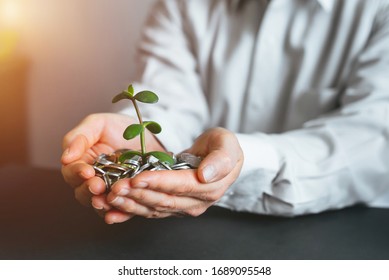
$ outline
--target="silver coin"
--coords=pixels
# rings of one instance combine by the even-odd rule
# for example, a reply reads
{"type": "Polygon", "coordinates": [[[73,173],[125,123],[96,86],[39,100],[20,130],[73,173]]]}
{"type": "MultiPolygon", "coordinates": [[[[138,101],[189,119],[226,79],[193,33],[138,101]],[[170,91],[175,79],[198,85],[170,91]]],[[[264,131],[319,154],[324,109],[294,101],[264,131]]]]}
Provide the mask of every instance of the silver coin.
{"type": "Polygon", "coordinates": [[[157,165],[159,166],[155,166],[152,168],[148,170],[150,171],[155,171],[166,170],[163,166],[157,165]]]}
{"type": "Polygon", "coordinates": [[[158,163],[160,162],[158,158],[157,158],[152,155],[150,155],[147,159],[147,163],[153,164],[158,163]]]}
{"type": "Polygon", "coordinates": [[[194,169],[198,168],[202,160],[202,158],[191,154],[189,153],[182,153],[178,155],[177,156],[177,161],[181,163],[183,162],[188,164],[194,169]]]}
{"type": "Polygon", "coordinates": [[[103,154],[99,156],[96,160],[97,163],[103,165],[110,165],[115,163],[107,159],[108,155],[104,154],[103,154]]]}
{"type": "Polygon", "coordinates": [[[106,186],[106,190],[109,191],[110,191],[111,187],[111,181],[108,176],[109,175],[104,174],[102,177],[104,181],[106,186]]]}
{"type": "Polygon", "coordinates": [[[166,170],[172,170],[172,169],[169,165],[164,162],[160,162],[160,166],[161,164],[165,169],[166,170]]]}
{"type": "Polygon", "coordinates": [[[120,180],[121,179],[125,178],[129,178],[133,177],[133,175],[136,171],[137,173],[137,170],[129,169],[128,170],[121,174],[120,180]]]}
{"type": "Polygon", "coordinates": [[[151,167],[149,166],[153,166],[149,163],[147,163],[143,165],[139,168],[139,173],[144,171],[148,169],[149,168],[151,167]]]}
{"type": "Polygon", "coordinates": [[[120,178],[121,174],[122,173],[111,172],[109,171],[105,173],[107,176],[116,178],[120,178]]]}
{"type": "Polygon", "coordinates": [[[184,162],[182,162],[171,166],[171,167],[173,170],[182,169],[190,169],[191,167],[188,163],[184,162]]]}
{"type": "Polygon", "coordinates": [[[147,162],[143,164],[143,160],[141,156],[136,155],[131,158],[126,160],[122,163],[119,162],[119,156],[129,150],[119,150],[111,154],[102,154],[97,157],[93,165],[96,175],[104,180],[107,192],[109,192],[113,184],[117,181],[124,178],[131,178],[147,170],[151,171],[168,170],[180,170],[193,169],[198,167],[201,161],[201,158],[187,153],[182,153],[177,156],[173,155],[172,154],[175,164],[171,165],[165,162],[162,162],[157,158],[151,155],[147,158],[147,162]]]}
{"type": "Polygon", "coordinates": [[[123,172],[127,171],[128,167],[127,169],[125,166],[114,163],[115,164],[112,164],[108,166],[106,166],[110,169],[114,169],[116,171],[123,172]]]}
{"type": "Polygon", "coordinates": [[[101,175],[105,174],[105,172],[102,168],[95,166],[93,166],[94,170],[97,171],[97,174],[101,174],[101,175]]]}
{"type": "Polygon", "coordinates": [[[140,167],[141,163],[139,161],[132,159],[128,159],[130,160],[125,160],[123,163],[123,165],[130,165],[140,167]]]}

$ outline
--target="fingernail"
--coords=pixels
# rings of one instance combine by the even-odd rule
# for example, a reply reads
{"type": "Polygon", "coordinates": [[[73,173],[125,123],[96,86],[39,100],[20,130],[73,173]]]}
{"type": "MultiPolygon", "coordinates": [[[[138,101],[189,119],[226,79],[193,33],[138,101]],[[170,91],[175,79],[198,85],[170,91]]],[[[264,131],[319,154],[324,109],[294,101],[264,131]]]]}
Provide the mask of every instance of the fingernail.
{"type": "Polygon", "coordinates": [[[91,193],[95,195],[99,195],[100,194],[95,192],[95,190],[94,192],[90,186],[88,188],[91,193]]]}
{"type": "Polygon", "coordinates": [[[125,196],[129,194],[129,190],[127,189],[121,189],[117,194],[120,196],[125,196]]]}
{"type": "Polygon", "coordinates": [[[206,182],[209,182],[213,180],[216,174],[216,170],[214,166],[213,165],[210,165],[206,166],[203,170],[203,176],[206,182]]]}
{"type": "Polygon", "coordinates": [[[104,207],[100,206],[95,205],[93,202],[91,203],[93,207],[94,208],[98,210],[102,210],[103,208],[104,207]]]}
{"type": "Polygon", "coordinates": [[[144,182],[138,182],[137,184],[132,187],[139,188],[146,188],[148,185],[148,183],[144,182]]]}
{"type": "Polygon", "coordinates": [[[124,198],[123,198],[119,196],[115,197],[112,201],[109,202],[112,204],[116,205],[116,206],[120,205],[124,203],[124,198]]]}

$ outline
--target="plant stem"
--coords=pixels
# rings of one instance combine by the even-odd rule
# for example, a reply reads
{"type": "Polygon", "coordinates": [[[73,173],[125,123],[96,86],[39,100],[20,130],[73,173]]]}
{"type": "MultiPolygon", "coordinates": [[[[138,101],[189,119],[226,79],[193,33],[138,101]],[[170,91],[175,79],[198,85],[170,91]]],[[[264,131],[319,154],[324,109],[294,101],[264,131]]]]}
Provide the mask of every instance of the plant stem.
{"type": "MultiPolygon", "coordinates": [[[[144,130],[143,129],[141,133],[140,133],[141,151],[142,155],[144,156],[146,153],[145,134],[144,130]]],[[[132,102],[134,106],[139,122],[140,125],[143,125],[143,122],[141,114],[139,108],[135,99],[131,99],[132,102]]]]}

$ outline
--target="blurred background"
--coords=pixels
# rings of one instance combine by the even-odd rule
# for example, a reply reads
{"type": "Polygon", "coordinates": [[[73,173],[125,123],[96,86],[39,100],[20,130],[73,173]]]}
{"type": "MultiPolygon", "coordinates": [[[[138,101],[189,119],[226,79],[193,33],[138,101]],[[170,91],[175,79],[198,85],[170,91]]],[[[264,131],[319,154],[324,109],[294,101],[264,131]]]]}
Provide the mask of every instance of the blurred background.
{"type": "Polygon", "coordinates": [[[60,168],[61,144],[63,135],[90,113],[112,111],[111,98],[130,83],[134,74],[133,61],[134,54],[141,27],[154,0],[118,0],[112,1],[96,0],[0,0],[0,166],[12,163],[24,163],[47,168],[60,168]]]}

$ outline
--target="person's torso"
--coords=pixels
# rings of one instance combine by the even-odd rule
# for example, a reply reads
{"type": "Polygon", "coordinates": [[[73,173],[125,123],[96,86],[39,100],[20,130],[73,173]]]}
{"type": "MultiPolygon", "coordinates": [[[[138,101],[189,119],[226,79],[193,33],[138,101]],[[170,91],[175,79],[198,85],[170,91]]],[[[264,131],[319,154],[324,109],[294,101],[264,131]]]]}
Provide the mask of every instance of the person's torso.
{"type": "Polygon", "coordinates": [[[347,86],[348,76],[356,59],[365,46],[374,27],[374,19],[378,5],[376,1],[300,0],[273,0],[269,2],[257,0],[230,1],[222,0],[195,0],[186,2],[187,32],[194,45],[194,54],[198,62],[203,89],[206,94],[211,114],[211,126],[223,126],[233,131],[248,133],[258,131],[269,133],[276,133],[301,127],[303,123],[337,108],[343,89],[347,86]]]}

